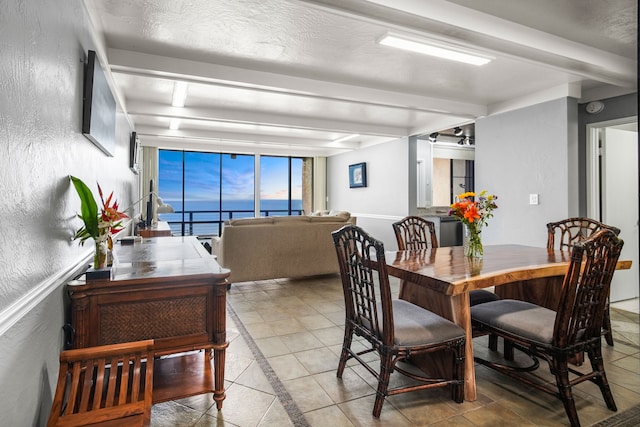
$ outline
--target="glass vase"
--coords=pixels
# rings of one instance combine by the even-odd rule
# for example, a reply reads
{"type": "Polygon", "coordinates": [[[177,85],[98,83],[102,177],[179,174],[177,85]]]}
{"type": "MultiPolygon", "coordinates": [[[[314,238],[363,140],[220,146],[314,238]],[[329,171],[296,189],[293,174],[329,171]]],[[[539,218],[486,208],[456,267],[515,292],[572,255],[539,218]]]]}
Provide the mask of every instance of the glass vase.
{"type": "Polygon", "coordinates": [[[95,240],[94,265],[93,264],[94,269],[101,269],[107,267],[107,263],[108,245],[106,241],[95,240]]]}
{"type": "Polygon", "coordinates": [[[481,237],[481,226],[478,224],[469,224],[464,227],[464,241],[463,239],[464,255],[467,257],[479,259],[483,258],[483,247],[481,237]]]}

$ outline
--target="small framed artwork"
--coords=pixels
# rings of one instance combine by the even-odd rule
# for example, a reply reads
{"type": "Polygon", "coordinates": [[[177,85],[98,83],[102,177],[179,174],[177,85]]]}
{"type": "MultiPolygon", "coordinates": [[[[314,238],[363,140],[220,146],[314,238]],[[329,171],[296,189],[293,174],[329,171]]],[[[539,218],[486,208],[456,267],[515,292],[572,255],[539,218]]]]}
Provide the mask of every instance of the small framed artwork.
{"type": "Polygon", "coordinates": [[[360,163],[349,165],[349,180],[350,188],[367,187],[366,163],[360,163]]]}

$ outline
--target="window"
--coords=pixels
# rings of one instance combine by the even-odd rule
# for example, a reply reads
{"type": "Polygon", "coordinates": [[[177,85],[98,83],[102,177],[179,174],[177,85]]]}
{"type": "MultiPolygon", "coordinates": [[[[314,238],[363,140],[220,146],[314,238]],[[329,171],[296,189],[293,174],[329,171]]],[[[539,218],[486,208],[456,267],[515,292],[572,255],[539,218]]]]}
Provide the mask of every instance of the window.
{"type": "Polygon", "coordinates": [[[255,156],[237,154],[159,150],[159,163],[158,192],[164,203],[172,205],[175,212],[160,214],[158,219],[169,222],[173,235],[195,235],[203,237],[221,234],[224,221],[237,218],[254,217],[259,206],[259,216],[286,215],[302,215],[305,206],[311,211],[311,158],[259,156],[260,186],[259,197],[256,197],[255,184],[256,179],[255,168],[256,160],[255,156]]]}
{"type": "Polygon", "coordinates": [[[262,156],[260,163],[260,205],[261,215],[267,216],[274,215],[301,215],[303,212],[302,199],[303,179],[302,170],[303,158],[262,156]]]}

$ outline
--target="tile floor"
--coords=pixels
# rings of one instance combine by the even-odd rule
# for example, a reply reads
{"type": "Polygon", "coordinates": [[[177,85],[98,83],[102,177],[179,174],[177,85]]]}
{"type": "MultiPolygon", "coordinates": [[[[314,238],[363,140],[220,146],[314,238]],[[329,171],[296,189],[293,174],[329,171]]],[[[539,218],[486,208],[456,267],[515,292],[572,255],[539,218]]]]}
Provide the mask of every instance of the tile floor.
{"type": "MultiPolygon", "coordinates": [[[[341,284],[338,275],[303,280],[277,280],[234,284],[228,292],[228,339],[230,343],[226,361],[226,397],[222,411],[216,411],[210,394],[154,405],[152,412],[152,426],[346,426],[567,426],[568,422],[561,403],[553,397],[521,385],[482,366],[476,365],[478,398],[475,402],[453,403],[446,389],[437,389],[392,396],[385,401],[380,419],[372,419],[375,380],[368,372],[355,363],[346,369],[342,380],[338,380],[335,373],[341,346],[344,320],[341,284]]],[[[603,346],[607,373],[620,412],[640,402],[640,356],[638,314],[613,308],[612,312],[615,347],[603,346]]],[[[617,414],[607,409],[596,386],[588,382],[575,387],[576,402],[582,425],[587,426],[617,414]]],[[[473,340],[477,354],[487,354],[486,336],[473,340]]],[[[547,370],[540,370],[542,378],[552,379],[547,370]]]]}

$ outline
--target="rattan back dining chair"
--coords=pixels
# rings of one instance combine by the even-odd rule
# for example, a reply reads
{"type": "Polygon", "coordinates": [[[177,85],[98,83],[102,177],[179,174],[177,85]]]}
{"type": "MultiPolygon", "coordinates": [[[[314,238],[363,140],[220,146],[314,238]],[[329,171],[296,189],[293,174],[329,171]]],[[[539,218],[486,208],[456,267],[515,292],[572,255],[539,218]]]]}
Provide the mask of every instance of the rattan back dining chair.
{"type": "Polygon", "coordinates": [[[347,363],[351,359],[355,359],[378,380],[373,416],[379,418],[385,398],[391,395],[437,387],[451,386],[451,398],[460,404],[463,400],[465,340],[465,331],[452,322],[410,302],[398,299],[392,299],[383,243],[377,240],[355,225],[347,225],[332,233],[339,264],[345,303],[345,327],[343,343],[336,376],[341,379],[347,363]],[[399,366],[398,362],[410,362],[413,356],[419,357],[427,353],[441,353],[447,369],[450,373],[449,377],[431,378],[399,366]],[[396,372],[411,378],[414,382],[389,389],[390,374],[396,372]],[[379,369],[375,369],[361,356],[375,351],[380,358],[379,369]],[[352,348],[354,334],[365,339],[370,344],[360,351],[352,348]]]}
{"type": "MultiPolygon", "coordinates": [[[[401,220],[392,224],[399,250],[419,250],[439,247],[438,239],[434,222],[418,216],[407,216],[401,220]]],[[[494,293],[486,290],[472,290],[469,294],[471,305],[497,300],[498,298],[494,293]]]]}
{"type": "Polygon", "coordinates": [[[476,361],[560,399],[572,426],[576,427],[580,424],[572,390],[573,386],[588,380],[598,385],[608,408],[615,412],[617,408],[607,378],[601,352],[601,328],[611,282],[623,244],[612,230],[604,229],[594,233],[590,238],[572,245],[569,265],[564,277],[563,286],[557,311],[520,300],[504,299],[471,307],[471,319],[474,327],[502,337],[515,348],[530,356],[533,362],[530,366],[524,367],[512,363],[508,365],[489,361],[476,357],[476,361]],[[548,363],[551,373],[555,376],[556,388],[552,388],[549,383],[529,373],[539,368],[539,357],[548,363]],[[586,352],[591,362],[591,370],[587,372],[570,368],[569,361],[578,352],[586,352]]]}
{"type": "MultiPolygon", "coordinates": [[[[569,250],[574,243],[585,240],[591,236],[596,232],[603,229],[609,229],[619,236],[620,229],[589,218],[581,217],[573,217],[555,222],[551,222],[547,224],[548,235],[547,244],[547,249],[552,249],[557,248],[561,250],[569,250]]],[[[614,344],[611,325],[609,305],[609,301],[607,300],[604,317],[603,316],[602,332],[608,345],[613,346],[614,344]]]]}
{"type": "Polygon", "coordinates": [[[67,427],[78,426],[104,426],[115,427],[150,426],[153,384],[154,340],[141,341],[68,350],[61,352],[58,380],[47,427],[63,426],[67,427]]]}

